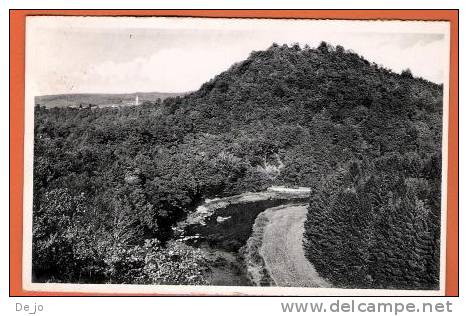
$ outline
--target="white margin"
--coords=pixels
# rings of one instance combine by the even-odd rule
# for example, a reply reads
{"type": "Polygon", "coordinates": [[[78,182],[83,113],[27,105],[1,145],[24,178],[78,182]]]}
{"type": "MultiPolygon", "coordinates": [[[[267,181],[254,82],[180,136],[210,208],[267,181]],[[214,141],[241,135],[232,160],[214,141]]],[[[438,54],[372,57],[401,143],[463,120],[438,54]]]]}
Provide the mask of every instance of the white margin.
{"type": "MultiPolygon", "coordinates": [[[[411,30],[421,34],[427,26],[431,32],[438,31],[444,34],[447,47],[447,53],[444,57],[445,68],[444,78],[443,105],[442,174],[441,221],[440,278],[440,289],[435,291],[415,290],[348,289],[326,288],[259,287],[217,286],[191,286],[100,284],[33,283],[31,279],[32,275],[32,217],[33,175],[34,131],[34,84],[28,76],[28,56],[34,48],[28,45],[28,34],[31,30],[31,24],[30,19],[26,19],[25,52],[25,124],[24,147],[24,174],[23,197],[23,240],[22,281],[24,289],[34,291],[94,293],[111,294],[143,294],[166,295],[266,295],[279,296],[441,296],[445,295],[446,239],[447,203],[448,127],[450,44],[450,24],[446,22],[384,21],[378,21],[378,23],[393,24],[388,30],[392,32],[407,30],[404,25],[411,25],[411,30]]],[[[223,21],[233,22],[237,19],[165,18],[151,18],[164,20],[173,19],[223,21]]],[[[294,20],[283,19],[274,21],[282,23],[289,22],[307,23],[308,20],[294,20]]],[[[358,24],[362,22],[369,23],[368,21],[346,21],[334,20],[332,24],[338,22],[358,24]]],[[[247,19],[258,24],[273,20],[265,19],[247,19]]],[[[95,19],[132,19],[137,20],[141,18],[106,18],[100,17],[95,19]]],[[[326,20],[309,20],[314,23],[326,20]]],[[[88,23],[93,18],[87,17],[88,23]]],[[[377,29],[382,32],[382,25],[377,29]]],[[[55,17],[59,19],[69,19],[62,17],[55,17]]]]}

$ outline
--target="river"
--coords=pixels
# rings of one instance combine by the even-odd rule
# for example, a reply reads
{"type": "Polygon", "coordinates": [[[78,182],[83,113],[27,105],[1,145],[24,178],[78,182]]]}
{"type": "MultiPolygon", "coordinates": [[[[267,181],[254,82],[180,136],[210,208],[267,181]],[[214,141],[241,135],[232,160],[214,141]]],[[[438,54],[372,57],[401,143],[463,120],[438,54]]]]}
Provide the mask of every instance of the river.
{"type": "Polygon", "coordinates": [[[327,286],[325,281],[319,279],[311,264],[305,258],[302,251],[302,241],[303,223],[310,192],[309,188],[297,188],[271,187],[267,191],[252,193],[246,193],[229,197],[207,200],[183,221],[180,226],[185,232],[184,240],[204,251],[210,262],[211,272],[208,278],[211,285],[225,285],[248,286],[263,285],[296,286],[327,286]],[[266,273],[272,275],[265,277],[273,282],[258,283],[252,273],[252,265],[246,258],[251,251],[246,249],[246,245],[251,237],[254,224],[258,215],[264,212],[268,217],[268,225],[259,240],[262,244],[260,256],[264,258],[266,273]],[[305,280],[303,276],[311,272],[315,281],[296,282],[293,280],[305,280]],[[281,253],[281,261],[274,260],[276,251],[281,253]],[[294,205],[303,205],[299,209],[294,205]],[[276,240],[278,248],[274,246],[276,240]],[[277,228],[279,233],[274,233],[277,228]],[[281,210],[278,214],[275,210],[281,210]]]}

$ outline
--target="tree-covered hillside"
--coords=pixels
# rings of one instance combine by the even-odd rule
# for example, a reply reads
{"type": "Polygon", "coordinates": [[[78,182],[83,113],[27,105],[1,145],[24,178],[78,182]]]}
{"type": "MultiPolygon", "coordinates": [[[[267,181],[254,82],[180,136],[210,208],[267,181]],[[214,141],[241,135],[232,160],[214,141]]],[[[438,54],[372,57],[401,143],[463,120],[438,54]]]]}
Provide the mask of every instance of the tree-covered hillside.
{"type": "Polygon", "coordinates": [[[316,49],[274,44],[265,51],[253,52],[249,58],[215,77],[196,91],[185,96],[165,99],[162,104],[146,102],[140,106],[122,108],[84,109],[35,107],[33,272],[36,280],[66,282],[105,282],[195,284],[203,283],[206,267],[200,250],[175,240],[173,226],[205,198],[261,190],[272,184],[311,186],[312,193],[304,245],[308,258],[322,275],[338,286],[399,287],[409,288],[434,287],[438,277],[438,242],[440,195],[440,157],[442,113],[442,87],[411,75],[409,71],[397,74],[371,63],[354,53],[323,43],[316,49]]]}

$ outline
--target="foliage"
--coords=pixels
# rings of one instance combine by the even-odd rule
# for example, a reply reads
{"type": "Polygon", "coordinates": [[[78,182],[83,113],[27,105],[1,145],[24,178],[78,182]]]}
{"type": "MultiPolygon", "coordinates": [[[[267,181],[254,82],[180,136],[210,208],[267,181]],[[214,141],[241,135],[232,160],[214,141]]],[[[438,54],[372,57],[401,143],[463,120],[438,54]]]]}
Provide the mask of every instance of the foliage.
{"type": "MultiPolygon", "coordinates": [[[[190,281],[196,267],[185,261],[180,263],[181,275],[172,280],[142,271],[148,264],[142,262],[150,250],[145,246],[149,240],[158,240],[158,253],[154,257],[163,260],[172,247],[172,227],[206,198],[227,196],[247,191],[258,191],[274,184],[310,186],[314,192],[311,204],[334,212],[333,222],[337,232],[343,229],[333,242],[345,242],[348,233],[353,237],[346,241],[348,249],[363,249],[361,254],[345,253],[358,260],[368,262],[365,238],[361,240],[364,231],[369,236],[368,241],[378,240],[395,227],[378,230],[368,228],[384,214],[404,213],[403,222],[412,218],[414,212],[431,214],[437,224],[440,201],[440,174],[436,154],[440,152],[442,125],[442,87],[422,79],[394,73],[342,48],[323,43],[316,49],[274,44],[268,50],[252,52],[251,56],[204,84],[198,91],[154,103],[146,102],[139,106],[116,108],[46,108],[40,105],[35,108],[33,273],[36,280],[66,282],[201,282],[198,277],[190,281]],[[376,202],[362,192],[365,184],[371,187],[372,171],[375,185],[389,182],[388,186],[378,189],[394,194],[376,202]],[[358,183],[347,181],[349,164],[355,160],[365,176],[358,176],[358,183]],[[395,160],[402,172],[380,171],[389,164],[382,157],[395,160]],[[363,226],[363,232],[346,225],[350,215],[363,226]],[[388,179],[395,174],[401,174],[400,184],[388,179]]],[[[322,270],[324,277],[336,278],[348,275],[355,282],[385,283],[377,272],[371,275],[360,268],[342,265],[336,272],[322,270]]],[[[311,207],[305,240],[311,245],[313,215],[311,207]]],[[[420,276],[420,269],[403,260],[399,263],[420,276]]],[[[437,271],[436,263],[427,261],[427,271],[437,271]]],[[[416,237],[414,224],[405,235],[416,237]]],[[[332,247],[337,257],[346,254],[332,247]]],[[[191,260],[181,253],[181,260],[191,260]]],[[[154,264],[161,269],[173,269],[154,264]]],[[[324,232],[332,228],[323,226],[324,232]]],[[[308,257],[314,262],[314,254],[308,257]]]]}
{"type": "Polygon", "coordinates": [[[126,247],[122,244],[112,248],[106,261],[107,267],[108,282],[171,285],[175,284],[182,285],[201,285],[206,283],[205,274],[208,268],[203,253],[198,249],[186,245],[179,241],[172,241],[163,248],[157,239],[148,239],[142,246],[126,247]]]}
{"type": "Polygon", "coordinates": [[[307,218],[304,247],[309,260],[314,264],[319,273],[325,276],[335,285],[346,287],[369,288],[433,289],[438,287],[439,271],[440,204],[434,205],[432,200],[436,195],[441,182],[426,173],[434,158],[408,164],[404,157],[390,153],[367,166],[364,173],[360,163],[352,162],[339,183],[338,187],[326,186],[314,195],[311,201],[307,218]]]}

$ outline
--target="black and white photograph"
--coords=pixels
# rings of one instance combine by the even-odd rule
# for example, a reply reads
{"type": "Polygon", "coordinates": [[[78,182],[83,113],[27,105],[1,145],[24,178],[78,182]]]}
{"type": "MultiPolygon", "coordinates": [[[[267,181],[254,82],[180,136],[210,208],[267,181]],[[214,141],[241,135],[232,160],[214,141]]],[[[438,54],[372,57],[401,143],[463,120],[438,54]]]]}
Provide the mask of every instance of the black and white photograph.
{"type": "Polygon", "coordinates": [[[23,286],[34,291],[87,291],[95,293],[144,293],[210,295],[438,295],[444,294],[446,202],[447,124],[450,32],[448,22],[391,21],[130,17],[30,16],[26,22],[26,55],[25,150],[23,286]]]}

